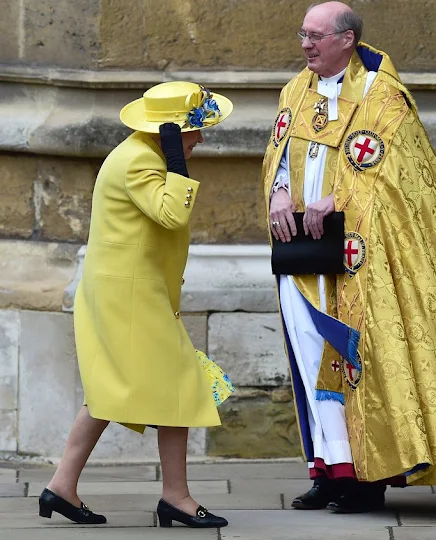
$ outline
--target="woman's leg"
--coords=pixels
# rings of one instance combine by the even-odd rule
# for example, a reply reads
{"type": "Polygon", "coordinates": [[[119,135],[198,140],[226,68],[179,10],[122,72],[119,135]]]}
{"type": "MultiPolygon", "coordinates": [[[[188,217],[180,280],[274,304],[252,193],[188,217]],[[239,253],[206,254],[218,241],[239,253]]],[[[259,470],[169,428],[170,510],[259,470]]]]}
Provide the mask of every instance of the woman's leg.
{"type": "Polygon", "coordinates": [[[159,426],[158,431],[158,441],[163,480],[163,486],[162,499],[182,511],[194,516],[199,505],[190,495],[187,480],[186,458],[187,448],[188,428],[176,427],[167,427],[159,426]]]}
{"type": "Polygon", "coordinates": [[[55,473],[47,488],[75,506],[80,507],[81,502],[77,494],[77,486],[80,475],[93,449],[109,422],[104,420],[95,419],[90,416],[87,407],[83,406],[79,412],[74,422],[69,435],[63,455],[55,473]]]}

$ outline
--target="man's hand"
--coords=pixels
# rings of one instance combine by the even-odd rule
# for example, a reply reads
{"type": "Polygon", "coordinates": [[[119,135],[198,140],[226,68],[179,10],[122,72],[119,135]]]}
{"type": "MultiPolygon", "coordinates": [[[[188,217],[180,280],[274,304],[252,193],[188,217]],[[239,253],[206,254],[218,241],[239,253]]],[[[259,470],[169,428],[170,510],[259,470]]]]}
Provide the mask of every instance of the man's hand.
{"type": "Polygon", "coordinates": [[[331,194],[315,203],[313,203],[307,206],[303,219],[304,232],[307,235],[311,232],[313,239],[320,239],[324,232],[323,225],[323,219],[334,211],[334,199],[333,194],[331,194]]]}
{"type": "Polygon", "coordinates": [[[283,242],[291,242],[291,234],[296,237],[297,231],[293,213],[295,210],[295,206],[291,198],[288,193],[284,188],[280,188],[277,192],[273,193],[270,204],[270,223],[272,234],[277,240],[279,239],[283,242]],[[278,222],[280,226],[276,226],[278,222]]]}

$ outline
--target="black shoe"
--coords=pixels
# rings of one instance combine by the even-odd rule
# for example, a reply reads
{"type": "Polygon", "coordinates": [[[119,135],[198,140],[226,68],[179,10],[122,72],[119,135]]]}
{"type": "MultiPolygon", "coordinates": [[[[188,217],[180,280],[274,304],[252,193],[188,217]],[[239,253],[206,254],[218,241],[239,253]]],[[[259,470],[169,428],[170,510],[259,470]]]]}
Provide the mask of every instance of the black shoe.
{"type": "Polygon", "coordinates": [[[54,511],[77,523],[84,524],[103,524],[107,521],[105,516],[93,513],[82,501],[80,509],[73,505],[46,488],[43,491],[39,499],[39,516],[51,519],[53,510],[54,511]]]}
{"type": "Polygon", "coordinates": [[[172,520],[177,521],[186,525],[192,528],[220,528],[228,525],[228,521],[224,518],[209,513],[206,509],[201,506],[197,507],[196,516],[192,516],[184,512],[179,510],[162,499],[158,502],[157,512],[159,519],[160,527],[172,527],[172,520]]]}
{"type": "Polygon", "coordinates": [[[385,500],[384,494],[386,487],[378,484],[364,483],[359,483],[357,481],[353,489],[349,489],[334,501],[330,502],[327,507],[330,510],[335,513],[343,514],[348,513],[364,513],[382,510],[384,508],[385,500]]]}
{"type": "Polygon", "coordinates": [[[295,498],[292,503],[292,507],[303,510],[314,510],[326,508],[328,504],[336,498],[336,490],[334,482],[322,477],[321,479],[316,479],[312,488],[306,493],[295,498]]]}

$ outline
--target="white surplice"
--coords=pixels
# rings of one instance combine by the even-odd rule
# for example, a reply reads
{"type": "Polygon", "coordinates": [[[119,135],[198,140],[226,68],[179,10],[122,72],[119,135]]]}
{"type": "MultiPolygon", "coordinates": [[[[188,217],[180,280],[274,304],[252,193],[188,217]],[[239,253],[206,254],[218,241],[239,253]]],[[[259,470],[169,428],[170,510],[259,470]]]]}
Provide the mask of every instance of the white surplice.
{"type": "MultiPolygon", "coordinates": [[[[326,465],[353,463],[346,424],[344,405],[337,401],[316,401],[315,396],[317,378],[325,341],[316,330],[305,302],[291,276],[281,275],[279,280],[281,308],[287,331],[306,393],[310,430],[314,448],[314,456],[323,460],[326,465]]],[[[303,195],[306,206],[321,199],[323,180],[327,151],[327,146],[320,144],[316,158],[311,158],[307,152],[303,195]]],[[[338,82],[344,74],[344,70],[333,77],[319,79],[318,92],[328,98],[329,121],[337,119],[337,98],[342,88],[342,84],[338,82]]],[[[274,185],[286,188],[291,196],[292,184],[289,165],[289,141],[286,146],[276,174],[274,185]]],[[[320,306],[321,311],[326,312],[325,278],[321,274],[318,279],[320,306]]],[[[375,78],[376,72],[368,72],[364,94],[365,96],[375,78]]],[[[309,467],[313,467],[313,463],[309,463],[309,467]]]]}

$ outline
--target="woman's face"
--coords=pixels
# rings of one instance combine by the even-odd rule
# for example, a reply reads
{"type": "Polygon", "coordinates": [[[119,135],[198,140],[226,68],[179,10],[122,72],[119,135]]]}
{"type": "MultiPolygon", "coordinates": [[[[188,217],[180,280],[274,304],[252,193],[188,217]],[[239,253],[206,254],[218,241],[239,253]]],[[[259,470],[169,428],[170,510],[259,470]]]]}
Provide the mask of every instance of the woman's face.
{"type": "Polygon", "coordinates": [[[193,130],[195,131],[186,132],[182,133],[182,141],[184,156],[186,160],[190,158],[193,150],[195,146],[199,143],[203,143],[204,141],[201,130],[193,130]]]}

